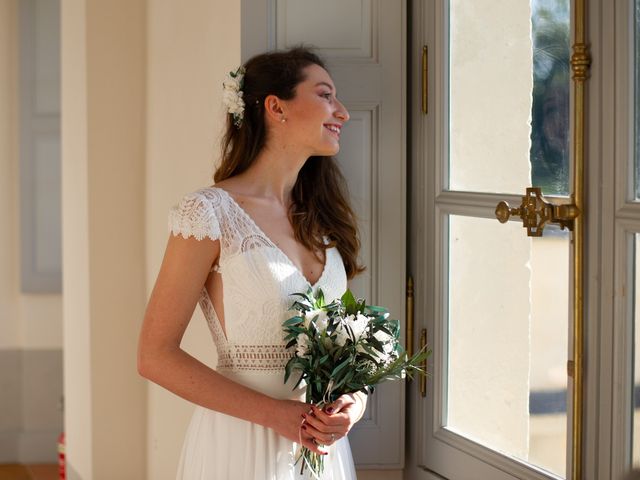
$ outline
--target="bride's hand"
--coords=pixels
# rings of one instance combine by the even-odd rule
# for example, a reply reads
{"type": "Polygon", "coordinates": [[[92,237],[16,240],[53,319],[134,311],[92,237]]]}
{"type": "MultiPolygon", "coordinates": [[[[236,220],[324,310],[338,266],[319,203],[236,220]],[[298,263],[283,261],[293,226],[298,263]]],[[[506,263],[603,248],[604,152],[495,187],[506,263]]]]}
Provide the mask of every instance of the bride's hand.
{"type": "Polygon", "coordinates": [[[278,434],[299,444],[302,439],[302,445],[312,451],[319,454],[326,454],[328,450],[314,441],[314,437],[308,430],[308,425],[303,416],[311,412],[311,405],[302,402],[290,400],[278,400],[274,410],[270,427],[278,434]]]}
{"type": "Polygon", "coordinates": [[[304,413],[306,431],[319,443],[325,445],[331,445],[341,438],[346,436],[353,426],[361,417],[364,412],[366,404],[366,395],[357,393],[342,395],[334,402],[325,406],[322,410],[312,405],[312,414],[304,413]]]}

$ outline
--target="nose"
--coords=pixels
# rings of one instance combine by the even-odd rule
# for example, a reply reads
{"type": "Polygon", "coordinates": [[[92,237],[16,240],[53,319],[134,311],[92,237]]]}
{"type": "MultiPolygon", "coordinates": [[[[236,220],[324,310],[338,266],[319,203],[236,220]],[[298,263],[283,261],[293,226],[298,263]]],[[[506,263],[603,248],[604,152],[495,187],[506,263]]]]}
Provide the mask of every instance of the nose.
{"type": "Polygon", "coordinates": [[[337,101],[339,108],[334,112],[334,116],[339,119],[344,123],[348,121],[350,117],[350,116],[347,110],[343,104],[339,101],[337,101]]]}

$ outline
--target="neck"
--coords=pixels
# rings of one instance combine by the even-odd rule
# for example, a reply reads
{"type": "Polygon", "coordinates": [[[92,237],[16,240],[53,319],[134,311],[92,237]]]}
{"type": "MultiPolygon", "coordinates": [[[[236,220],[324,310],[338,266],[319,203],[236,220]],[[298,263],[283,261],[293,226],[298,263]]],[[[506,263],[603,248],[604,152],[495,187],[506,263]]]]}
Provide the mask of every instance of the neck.
{"type": "Polygon", "coordinates": [[[246,180],[246,185],[250,185],[250,195],[270,198],[278,201],[283,205],[289,205],[292,190],[296,182],[300,170],[309,156],[298,152],[289,151],[285,148],[280,149],[264,148],[249,168],[240,175],[246,180]]]}

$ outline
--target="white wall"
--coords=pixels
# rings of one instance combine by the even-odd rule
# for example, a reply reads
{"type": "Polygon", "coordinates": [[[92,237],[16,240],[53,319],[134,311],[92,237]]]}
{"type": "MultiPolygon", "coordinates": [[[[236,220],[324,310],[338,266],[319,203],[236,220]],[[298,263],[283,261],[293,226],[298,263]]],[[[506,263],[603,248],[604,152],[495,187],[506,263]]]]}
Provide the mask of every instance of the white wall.
{"type": "MultiPolygon", "coordinates": [[[[227,72],[236,69],[240,62],[240,3],[221,0],[196,0],[189,2],[189,8],[172,0],[148,0],[148,7],[146,220],[146,267],[147,295],[151,292],[162,258],[167,238],[167,211],[183,195],[200,187],[211,184],[224,118],[221,102],[221,85],[227,72]]],[[[154,385],[148,384],[148,478],[157,480],[174,479],[185,430],[193,408],[189,403],[154,385]]],[[[214,361],[214,346],[198,307],[182,345],[193,354],[210,364],[214,361]]]]}
{"type": "Polygon", "coordinates": [[[16,54],[17,44],[16,5],[12,0],[2,0],[0,4],[0,174],[0,204],[10,207],[0,209],[0,223],[3,233],[0,238],[0,348],[15,348],[21,346],[20,323],[18,319],[18,296],[17,269],[19,258],[17,247],[18,236],[17,197],[18,176],[17,171],[16,110],[17,91],[16,86],[16,54]]]}
{"type": "Polygon", "coordinates": [[[81,0],[62,0],[62,91],[64,328],[67,461],[69,479],[140,479],[146,477],[146,388],[136,369],[137,335],[144,309],[144,201],[146,57],[146,2],[127,0],[96,2],[81,0]]]}
{"type": "Polygon", "coordinates": [[[20,461],[31,462],[56,461],[55,439],[62,428],[62,417],[59,406],[62,383],[61,351],[62,345],[62,296],[58,294],[23,294],[20,288],[20,261],[21,239],[20,234],[19,147],[19,21],[18,2],[14,0],[1,0],[0,5],[0,204],[4,206],[0,211],[0,294],[0,354],[4,358],[0,365],[0,382],[5,392],[0,399],[0,407],[5,414],[0,422],[0,461],[20,461]],[[9,403],[10,411],[5,410],[9,403]]]}
{"type": "Polygon", "coordinates": [[[47,349],[62,347],[62,298],[61,294],[31,295],[20,293],[20,206],[19,202],[18,99],[19,86],[18,69],[18,15],[16,0],[1,0],[0,5],[0,78],[0,200],[5,207],[0,212],[0,220],[4,234],[0,236],[0,320],[0,349],[18,348],[47,349]]]}

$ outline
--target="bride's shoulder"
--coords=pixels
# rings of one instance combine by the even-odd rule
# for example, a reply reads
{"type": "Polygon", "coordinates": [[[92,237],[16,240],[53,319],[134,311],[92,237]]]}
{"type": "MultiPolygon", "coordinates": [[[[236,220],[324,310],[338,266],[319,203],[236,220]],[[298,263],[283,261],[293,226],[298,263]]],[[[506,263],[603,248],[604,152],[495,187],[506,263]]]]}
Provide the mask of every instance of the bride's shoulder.
{"type": "Polygon", "coordinates": [[[224,193],[218,189],[210,186],[200,188],[184,195],[169,211],[169,230],[175,235],[181,234],[185,239],[192,235],[199,239],[206,237],[216,240],[220,237],[222,226],[225,222],[224,193]]]}
{"type": "Polygon", "coordinates": [[[219,207],[224,203],[226,196],[226,192],[221,188],[216,185],[211,185],[209,186],[202,187],[183,195],[183,196],[179,203],[188,202],[192,202],[194,201],[209,204],[214,208],[219,207]]]}

